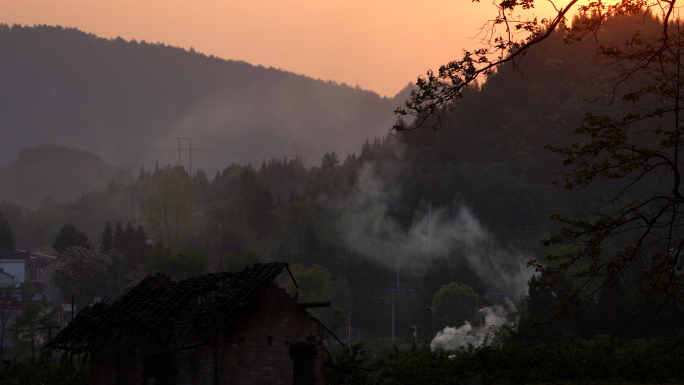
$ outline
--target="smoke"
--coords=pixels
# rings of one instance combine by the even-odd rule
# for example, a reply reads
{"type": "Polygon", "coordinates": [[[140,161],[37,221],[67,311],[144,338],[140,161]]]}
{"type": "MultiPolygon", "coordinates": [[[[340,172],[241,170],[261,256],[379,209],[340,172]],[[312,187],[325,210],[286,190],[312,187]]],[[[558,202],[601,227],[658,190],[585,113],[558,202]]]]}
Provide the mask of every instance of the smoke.
{"type": "MultiPolygon", "coordinates": [[[[395,102],[372,93],[272,70],[254,68],[248,71],[248,77],[234,80],[245,88],[238,87],[228,79],[217,79],[216,88],[191,105],[181,105],[175,119],[164,127],[163,135],[158,135],[153,139],[151,160],[174,163],[178,162],[177,138],[193,138],[192,161],[195,169],[200,168],[212,175],[216,170],[221,170],[231,163],[260,165],[262,160],[292,158],[291,144],[298,138],[303,138],[312,143],[318,152],[312,155],[312,165],[319,165],[324,154],[334,151],[341,159],[359,150],[367,139],[386,135],[396,118],[392,112],[395,102]],[[270,82],[263,79],[263,74],[269,74],[279,81],[270,82]],[[246,81],[253,76],[259,76],[259,80],[246,81]],[[256,88],[253,83],[263,84],[256,88]]],[[[181,164],[189,165],[189,142],[181,144],[181,164]]]]}
{"type": "MultiPolygon", "coordinates": [[[[401,196],[405,189],[402,183],[404,165],[399,161],[384,162],[366,162],[358,172],[357,192],[352,199],[343,203],[344,208],[341,220],[341,234],[348,248],[363,256],[388,266],[423,267],[436,258],[466,258],[474,273],[480,277],[490,291],[515,295],[527,290],[527,283],[534,272],[525,265],[531,256],[513,248],[500,246],[496,239],[480,222],[467,205],[455,201],[450,207],[438,207],[425,201],[421,202],[413,214],[410,226],[403,226],[395,221],[390,213],[406,196],[401,196]]],[[[461,327],[447,327],[436,335],[431,344],[431,348],[441,347],[449,349],[470,344],[480,344],[481,333],[485,335],[504,323],[506,308],[512,309],[513,305],[509,300],[506,306],[497,305],[484,307],[481,311],[485,327],[481,329],[474,328],[468,321],[461,327]]],[[[395,146],[397,160],[402,158],[402,149],[395,146]]],[[[398,282],[401,287],[407,284],[398,282]]]]}
{"type": "MultiPolygon", "coordinates": [[[[413,214],[413,219],[409,228],[404,228],[390,217],[390,208],[402,199],[400,179],[402,167],[401,161],[380,165],[369,161],[359,170],[356,197],[344,204],[346,210],[342,217],[342,235],[348,248],[361,255],[389,266],[399,265],[412,267],[426,264],[431,258],[454,258],[453,252],[457,250],[466,258],[475,273],[493,290],[516,294],[525,290],[533,272],[525,266],[530,257],[514,249],[500,247],[492,235],[485,229],[467,206],[454,204],[452,208],[439,207],[423,202],[413,214]]],[[[397,148],[397,157],[401,158],[401,149],[397,148]]]]}
{"type": "Polygon", "coordinates": [[[482,343],[487,335],[495,331],[497,327],[501,326],[506,322],[505,311],[504,307],[500,305],[495,305],[491,307],[485,307],[481,310],[482,316],[482,327],[474,330],[472,326],[467,320],[464,325],[458,328],[450,327],[445,328],[437,334],[430,344],[431,349],[441,348],[446,349],[453,349],[471,344],[478,345],[482,343]]]}

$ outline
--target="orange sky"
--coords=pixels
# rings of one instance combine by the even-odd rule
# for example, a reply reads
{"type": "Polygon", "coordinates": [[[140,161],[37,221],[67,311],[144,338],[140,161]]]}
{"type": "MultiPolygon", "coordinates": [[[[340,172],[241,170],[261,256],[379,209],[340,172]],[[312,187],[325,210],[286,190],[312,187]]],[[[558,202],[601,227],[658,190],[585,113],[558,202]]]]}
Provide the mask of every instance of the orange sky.
{"type": "Polygon", "coordinates": [[[104,37],[118,37],[155,42],[195,49],[208,55],[279,68],[317,78],[325,79],[373,90],[382,95],[392,96],[418,76],[458,57],[463,48],[475,46],[478,28],[491,17],[493,8],[487,0],[480,4],[464,0],[246,0],[0,0],[0,23],[29,25],[42,24],[72,27],[104,37]]]}

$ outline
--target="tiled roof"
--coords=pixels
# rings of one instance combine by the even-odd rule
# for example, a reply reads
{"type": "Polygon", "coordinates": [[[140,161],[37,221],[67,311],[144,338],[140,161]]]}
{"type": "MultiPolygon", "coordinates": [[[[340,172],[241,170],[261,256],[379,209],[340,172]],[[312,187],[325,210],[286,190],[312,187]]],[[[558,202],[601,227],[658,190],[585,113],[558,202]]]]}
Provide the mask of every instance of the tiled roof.
{"type": "Polygon", "coordinates": [[[262,288],[269,284],[287,267],[287,263],[256,264],[238,273],[225,272],[208,274],[173,283],[166,274],[150,275],[110,304],[102,302],[83,309],[68,326],[45,346],[55,350],[71,350],[76,353],[87,351],[104,354],[129,353],[144,355],[179,349],[198,341],[191,341],[193,332],[202,327],[225,318],[239,305],[245,303],[262,288]]]}

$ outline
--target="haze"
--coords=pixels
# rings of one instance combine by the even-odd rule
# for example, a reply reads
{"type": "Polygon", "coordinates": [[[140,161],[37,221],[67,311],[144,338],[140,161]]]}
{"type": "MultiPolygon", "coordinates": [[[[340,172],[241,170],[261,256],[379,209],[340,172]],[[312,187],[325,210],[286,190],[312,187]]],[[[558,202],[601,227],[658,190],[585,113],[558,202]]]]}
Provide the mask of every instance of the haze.
{"type": "Polygon", "coordinates": [[[107,38],[121,37],[127,40],[159,42],[188,49],[192,47],[199,52],[227,59],[243,60],[252,64],[278,68],[324,80],[332,80],[374,91],[383,96],[393,96],[416,77],[457,57],[463,49],[475,45],[478,27],[494,15],[491,4],[449,0],[386,0],[364,1],[261,0],[247,2],[212,0],[183,1],[179,0],[59,0],[0,0],[0,22],[8,24],[34,25],[42,24],[72,27],[107,38]]]}

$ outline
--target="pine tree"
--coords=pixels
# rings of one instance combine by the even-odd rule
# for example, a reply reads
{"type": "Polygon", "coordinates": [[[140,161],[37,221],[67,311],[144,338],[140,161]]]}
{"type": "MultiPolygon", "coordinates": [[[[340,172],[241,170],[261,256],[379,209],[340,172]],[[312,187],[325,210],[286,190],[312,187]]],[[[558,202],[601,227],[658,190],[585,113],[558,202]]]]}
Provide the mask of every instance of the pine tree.
{"type": "Polygon", "coordinates": [[[0,211],[0,251],[15,251],[15,239],[12,230],[7,221],[4,217],[0,211]]]}

